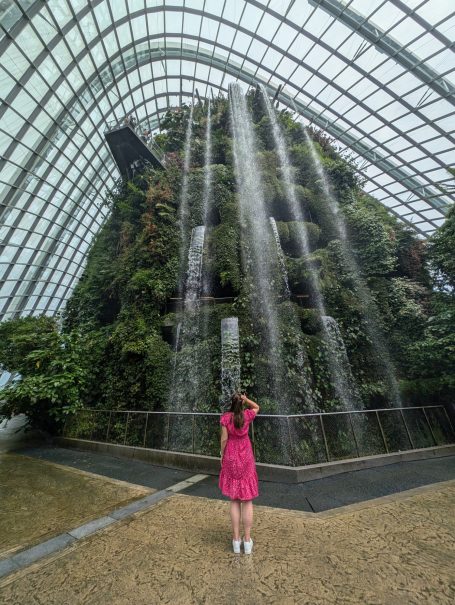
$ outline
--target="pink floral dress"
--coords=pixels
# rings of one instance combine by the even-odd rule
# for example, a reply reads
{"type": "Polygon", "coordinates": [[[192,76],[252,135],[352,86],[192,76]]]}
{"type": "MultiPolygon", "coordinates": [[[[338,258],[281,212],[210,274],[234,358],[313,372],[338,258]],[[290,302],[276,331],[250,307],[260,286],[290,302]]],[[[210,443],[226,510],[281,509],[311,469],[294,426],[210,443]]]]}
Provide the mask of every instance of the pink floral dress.
{"type": "Polygon", "coordinates": [[[221,416],[220,424],[226,427],[228,432],[228,440],[224,452],[219,480],[219,487],[223,494],[233,500],[241,500],[246,501],[254,499],[259,496],[258,485],[258,479],[253,451],[250,439],[248,433],[249,426],[256,416],[256,411],[247,408],[244,412],[244,425],[239,429],[234,426],[232,412],[225,413],[221,416]]]}

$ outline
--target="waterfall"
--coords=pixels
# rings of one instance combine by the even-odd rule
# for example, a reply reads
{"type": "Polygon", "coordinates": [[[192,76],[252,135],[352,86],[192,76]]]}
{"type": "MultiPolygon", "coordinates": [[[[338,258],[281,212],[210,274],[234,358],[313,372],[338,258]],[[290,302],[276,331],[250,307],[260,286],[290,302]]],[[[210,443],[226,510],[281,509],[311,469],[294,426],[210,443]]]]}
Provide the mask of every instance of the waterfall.
{"type": "Polygon", "coordinates": [[[204,226],[196,226],[191,233],[191,239],[188,254],[188,265],[185,288],[185,292],[182,321],[177,325],[176,342],[172,373],[172,379],[170,395],[170,404],[173,409],[189,411],[195,407],[199,402],[204,381],[201,369],[203,363],[200,345],[199,298],[201,286],[202,262],[205,228],[204,226]]]}
{"type": "Polygon", "coordinates": [[[331,193],[329,185],[324,169],[317,153],[313,142],[306,128],[302,126],[305,138],[309,148],[311,157],[322,185],[323,193],[333,217],[338,237],[341,243],[345,260],[355,280],[360,300],[362,304],[365,317],[365,326],[370,340],[376,351],[377,361],[383,368],[390,391],[390,399],[392,404],[398,408],[402,405],[394,366],[385,339],[379,326],[378,318],[378,311],[367,286],[361,276],[360,268],[352,252],[350,243],[346,228],[345,222],[336,199],[331,193]]]}
{"type": "Polygon", "coordinates": [[[338,370],[333,378],[338,382],[336,389],[337,393],[343,393],[342,402],[352,402],[356,408],[363,407],[361,403],[359,395],[357,391],[356,386],[344,341],[337,322],[333,317],[325,315],[321,318],[324,326],[328,344],[336,361],[338,370]]]}
{"type": "Polygon", "coordinates": [[[295,192],[294,184],[291,172],[291,166],[288,157],[283,136],[279,125],[276,118],[275,112],[271,104],[265,88],[261,85],[261,90],[269,119],[271,123],[273,136],[285,187],[286,194],[286,198],[293,221],[297,222],[298,226],[297,230],[300,253],[306,260],[309,271],[313,296],[320,312],[321,316],[326,314],[317,276],[312,266],[308,261],[308,257],[310,254],[309,240],[305,220],[300,202],[297,198],[295,192]]]}
{"type": "Polygon", "coordinates": [[[212,158],[212,149],[211,126],[211,103],[209,99],[208,106],[206,132],[206,146],[205,153],[204,176],[203,206],[203,224],[207,226],[212,190],[211,168],[212,158]]]}
{"type": "Polygon", "coordinates": [[[202,264],[202,257],[204,242],[205,230],[205,226],[198,226],[192,229],[191,240],[188,255],[188,267],[185,294],[185,309],[189,306],[193,306],[198,303],[201,286],[202,264]]]}
{"type": "Polygon", "coordinates": [[[182,323],[178,322],[176,330],[174,348],[172,365],[171,382],[170,397],[171,403],[174,403],[175,395],[175,388],[174,388],[176,381],[176,372],[178,355],[177,355],[179,348],[182,323]]]}
{"type": "MultiPolygon", "coordinates": [[[[202,221],[204,225],[208,228],[208,222],[210,209],[212,198],[212,174],[211,170],[212,156],[212,139],[211,102],[209,98],[208,104],[206,130],[206,140],[204,171],[204,188],[203,192],[202,221]]],[[[204,271],[202,279],[202,292],[204,296],[209,296],[211,291],[211,280],[207,271],[204,271]]]]}
{"type": "Polygon", "coordinates": [[[282,249],[279,235],[276,223],[274,217],[270,217],[269,219],[272,229],[273,234],[275,239],[277,250],[278,259],[283,279],[285,291],[285,295],[288,300],[291,294],[289,284],[287,271],[284,254],[282,249]]]}
{"type": "Polygon", "coordinates": [[[188,218],[189,213],[188,204],[188,192],[189,172],[191,164],[191,147],[193,123],[193,111],[194,105],[192,102],[191,106],[186,130],[184,152],[184,158],[183,173],[180,200],[179,213],[180,237],[180,252],[179,275],[179,295],[182,296],[183,286],[183,279],[185,260],[185,253],[187,248],[188,230],[188,218]]]}
{"type": "Polygon", "coordinates": [[[221,405],[225,407],[229,404],[232,394],[240,389],[240,365],[239,342],[239,330],[237,317],[230,317],[221,320],[221,405]]]}
{"type": "MultiPolygon", "coordinates": [[[[318,276],[312,264],[309,260],[310,250],[308,236],[301,205],[297,198],[291,171],[291,166],[288,156],[283,135],[267,93],[263,85],[261,90],[268,116],[271,123],[273,136],[285,187],[286,198],[293,221],[297,221],[298,227],[297,231],[300,250],[309,273],[312,295],[321,318],[326,316],[325,305],[321,291],[318,276]]],[[[333,348],[328,347],[328,363],[334,389],[337,396],[344,409],[351,409],[353,405],[349,391],[341,387],[342,381],[339,376],[338,364],[333,348]]],[[[328,341],[330,341],[330,336],[327,332],[327,325],[322,321],[323,328],[328,341]]]]}
{"type": "Polygon", "coordinates": [[[239,195],[240,218],[244,234],[242,249],[243,260],[247,275],[251,283],[251,311],[259,333],[264,356],[270,360],[271,376],[267,390],[275,401],[280,403],[281,411],[289,403],[285,391],[284,367],[276,304],[276,289],[273,282],[272,260],[270,254],[272,250],[271,238],[257,156],[257,149],[250,115],[239,84],[230,84],[229,89],[231,120],[233,135],[234,164],[239,195]]]}
{"type": "MultiPolygon", "coordinates": [[[[203,267],[203,256],[206,231],[211,199],[211,106],[209,101],[206,134],[205,171],[202,214],[203,224],[192,229],[188,252],[187,268],[184,295],[183,316],[181,329],[177,328],[180,339],[180,348],[175,354],[173,369],[171,395],[170,403],[174,409],[190,411],[198,408],[204,401],[204,385],[210,383],[211,353],[205,341],[208,333],[208,318],[206,313],[201,318],[200,307],[200,293],[207,290],[208,277],[203,267]]],[[[193,120],[193,106],[192,104],[186,132],[180,215],[181,242],[180,273],[180,296],[183,292],[184,253],[187,248],[187,239],[189,218],[188,197],[188,179],[191,160],[191,144],[193,120]]]]}

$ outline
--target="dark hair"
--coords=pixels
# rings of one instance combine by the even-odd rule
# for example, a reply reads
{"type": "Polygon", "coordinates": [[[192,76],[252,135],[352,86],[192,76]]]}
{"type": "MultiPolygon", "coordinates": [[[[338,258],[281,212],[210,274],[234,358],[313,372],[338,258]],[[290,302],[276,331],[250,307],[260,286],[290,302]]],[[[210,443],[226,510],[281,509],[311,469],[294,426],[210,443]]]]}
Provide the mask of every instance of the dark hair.
{"type": "Polygon", "coordinates": [[[235,428],[242,428],[244,424],[243,401],[239,392],[232,394],[230,411],[233,413],[233,418],[235,428]]]}

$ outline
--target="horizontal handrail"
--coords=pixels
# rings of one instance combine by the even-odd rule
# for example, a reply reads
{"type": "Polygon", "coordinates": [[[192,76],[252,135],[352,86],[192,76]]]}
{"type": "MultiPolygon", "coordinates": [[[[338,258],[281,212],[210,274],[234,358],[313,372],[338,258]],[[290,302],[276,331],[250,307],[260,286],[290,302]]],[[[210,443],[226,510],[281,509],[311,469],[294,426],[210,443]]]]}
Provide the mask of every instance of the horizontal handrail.
{"type": "MultiPolygon", "coordinates": [[[[445,406],[441,404],[365,410],[348,410],[287,415],[279,414],[259,414],[257,422],[251,424],[251,439],[255,454],[259,454],[259,461],[295,466],[377,454],[388,454],[392,452],[455,443],[455,431],[445,406]],[[284,431],[270,431],[269,423],[276,421],[283,425],[284,431]],[[306,419],[307,423],[298,423],[299,419],[306,419]],[[354,422],[354,417],[361,418],[359,423],[354,422]],[[368,425],[361,421],[368,418],[368,425]],[[397,411],[399,416],[390,416],[397,411]]],[[[222,412],[124,410],[100,408],[81,408],[67,417],[62,435],[73,437],[91,441],[111,442],[126,445],[136,445],[160,450],[189,452],[195,454],[216,455],[219,444],[218,420],[222,412]],[[197,418],[211,421],[205,425],[198,422],[197,418]],[[191,421],[182,423],[183,418],[191,421]]]]}
{"type": "MultiPolygon", "coordinates": [[[[443,404],[433,404],[435,405],[380,408],[357,410],[347,410],[327,412],[316,412],[300,414],[268,414],[260,413],[260,417],[277,418],[296,418],[312,416],[323,416],[339,414],[368,413],[374,413],[382,411],[387,411],[385,412],[415,409],[421,409],[444,408],[443,404]]],[[[125,413],[138,414],[136,413],[147,414],[171,415],[220,416],[223,412],[194,412],[158,410],[132,410],[116,409],[94,408],[80,408],[77,412],[87,411],[88,412],[102,412],[125,413]]]]}

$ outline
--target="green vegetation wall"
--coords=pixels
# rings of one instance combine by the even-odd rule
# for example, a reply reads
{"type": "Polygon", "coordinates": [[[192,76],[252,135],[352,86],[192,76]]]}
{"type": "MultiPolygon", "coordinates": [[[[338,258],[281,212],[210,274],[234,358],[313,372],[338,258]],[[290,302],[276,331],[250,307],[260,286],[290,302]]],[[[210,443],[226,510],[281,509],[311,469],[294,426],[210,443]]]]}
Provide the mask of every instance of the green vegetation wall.
{"type": "MultiPolygon", "coordinates": [[[[149,170],[127,183],[120,183],[107,200],[112,213],[91,247],[85,271],[65,309],[62,332],[58,332],[52,319],[43,319],[40,331],[33,328],[35,320],[18,320],[0,325],[0,354],[5,368],[23,374],[22,385],[5,398],[4,413],[30,409],[30,393],[36,393],[34,406],[60,419],[63,411],[80,406],[152,410],[172,409],[171,382],[176,331],[183,314],[173,302],[179,291],[180,228],[179,213],[183,167],[183,149],[189,110],[185,107],[167,114],[163,133],[155,138],[168,154],[167,171],[149,170]],[[70,387],[63,381],[57,393],[44,391],[39,379],[44,368],[57,382],[66,371],[70,383],[77,366],[79,373],[70,387]],[[51,350],[43,342],[54,332],[51,350]],[[64,353],[71,361],[63,364],[64,353]]],[[[455,242],[453,210],[442,229],[428,246],[364,192],[352,160],[339,154],[334,142],[316,130],[309,131],[348,229],[352,251],[378,311],[377,320],[386,340],[399,379],[404,403],[433,403],[451,400],[455,387],[450,356],[455,350],[454,272],[452,251],[455,242]]],[[[212,196],[203,263],[210,276],[211,296],[225,301],[201,307],[205,328],[203,339],[189,344],[202,371],[200,385],[186,393],[191,409],[219,411],[220,395],[220,322],[223,317],[239,316],[243,388],[262,401],[265,411],[280,412],[267,390],[268,360],[261,352],[250,314],[251,287],[242,262],[242,247],[246,236],[240,222],[233,164],[228,102],[220,97],[212,105],[212,196]]],[[[387,385],[365,322],[365,315],[355,276],[345,258],[304,133],[285,111],[279,114],[294,169],[295,188],[307,222],[312,263],[319,277],[328,313],[337,319],[364,407],[387,406],[387,385]]],[[[273,144],[270,125],[260,100],[252,94],[248,100],[253,114],[268,213],[276,219],[293,297],[281,307],[291,412],[307,412],[304,389],[310,384],[317,409],[330,410],[339,407],[327,367],[327,346],[321,334],[321,324],[309,292],[307,265],[298,255],[297,226],[291,219],[284,203],[284,186],[273,144]],[[304,378],[295,365],[297,343],[303,343],[307,354],[304,378]],[[298,319],[297,327],[287,320],[291,314],[298,319]]],[[[195,106],[188,194],[189,211],[188,230],[202,222],[207,106],[195,106]]]]}

